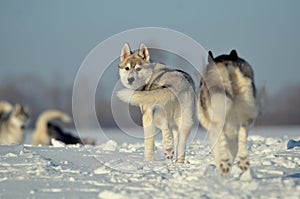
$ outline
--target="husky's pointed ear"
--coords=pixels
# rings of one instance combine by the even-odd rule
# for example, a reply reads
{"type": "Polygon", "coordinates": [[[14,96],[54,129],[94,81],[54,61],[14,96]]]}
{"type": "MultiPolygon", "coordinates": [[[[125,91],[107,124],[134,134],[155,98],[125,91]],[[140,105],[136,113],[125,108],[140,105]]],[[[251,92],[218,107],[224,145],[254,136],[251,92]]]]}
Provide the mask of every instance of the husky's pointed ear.
{"type": "Polygon", "coordinates": [[[230,53],[231,58],[235,60],[238,59],[238,55],[235,49],[233,49],[230,53]]]}
{"type": "Polygon", "coordinates": [[[126,58],[126,57],[130,55],[131,53],[130,47],[128,43],[125,43],[122,49],[120,58],[120,62],[123,62],[126,58]]]}
{"type": "Polygon", "coordinates": [[[209,63],[214,62],[214,58],[212,52],[210,51],[208,51],[208,61],[209,63]]]}
{"type": "Polygon", "coordinates": [[[150,60],[149,52],[145,44],[143,43],[141,43],[139,49],[139,53],[138,51],[139,56],[141,56],[145,61],[149,62],[150,60]]]}
{"type": "Polygon", "coordinates": [[[30,108],[28,106],[24,106],[23,109],[25,113],[29,114],[30,112],[30,108]]]}
{"type": "Polygon", "coordinates": [[[12,111],[12,114],[15,115],[19,114],[21,111],[21,105],[19,104],[15,104],[12,111]]]}

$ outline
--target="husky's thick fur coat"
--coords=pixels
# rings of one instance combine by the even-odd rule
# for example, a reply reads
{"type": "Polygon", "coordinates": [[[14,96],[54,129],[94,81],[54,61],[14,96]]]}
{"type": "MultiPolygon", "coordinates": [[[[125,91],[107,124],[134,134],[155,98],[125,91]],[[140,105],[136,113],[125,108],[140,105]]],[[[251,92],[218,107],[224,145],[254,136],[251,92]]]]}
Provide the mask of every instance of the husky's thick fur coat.
{"type": "Polygon", "coordinates": [[[68,115],[58,110],[47,110],[40,114],[40,115],[36,123],[36,128],[33,134],[33,145],[50,145],[51,143],[51,139],[53,138],[60,141],[65,143],[66,144],[78,144],[76,143],[85,144],[89,144],[93,145],[94,144],[94,140],[88,139],[81,139],[77,137],[76,137],[69,133],[64,131],[61,127],[51,121],[51,120],[58,119],[62,121],[63,122],[71,122],[71,117],[68,115]]]}
{"type": "Polygon", "coordinates": [[[161,64],[155,63],[151,63],[149,53],[147,47],[142,43],[138,51],[134,53],[131,52],[129,45],[126,42],[122,49],[119,67],[119,73],[122,84],[127,88],[118,92],[118,97],[122,100],[133,105],[139,105],[143,115],[142,119],[144,131],[145,161],[153,161],[154,145],[154,138],[155,128],[157,127],[162,131],[164,150],[166,158],[172,159],[175,153],[176,161],[181,163],[184,162],[185,156],[186,142],[190,132],[193,122],[194,104],[194,84],[192,78],[186,73],[182,71],[168,68],[161,64]]]}
{"type": "Polygon", "coordinates": [[[0,144],[19,144],[23,141],[25,125],[29,117],[29,109],[18,104],[17,104],[13,106],[9,103],[5,101],[1,101],[0,104],[0,144]]]}
{"type": "Polygon", "coordinates": [[[258,106],[256,98],[256,90],[254,82],[254,73],[249,63],[243,59],[239,57],[236,51],[233,49],[229,55],[222,55],[214,58],[212,53],[209,51],[208,62],[209,62],[205,69],[200,85],[200,89],[198,95],[197,105],[198,109],[198,118],[203,127],[208,130],[213,154],[215,159],[217,168],[222,174],[226,175],[230,170],[233,164],[235,158],[237,155],[239,168],[240,167],[243,171],[248,169],[249,165],[247,146],[247,134],[251,125],[253,124],[258,114],[258,106]]]}

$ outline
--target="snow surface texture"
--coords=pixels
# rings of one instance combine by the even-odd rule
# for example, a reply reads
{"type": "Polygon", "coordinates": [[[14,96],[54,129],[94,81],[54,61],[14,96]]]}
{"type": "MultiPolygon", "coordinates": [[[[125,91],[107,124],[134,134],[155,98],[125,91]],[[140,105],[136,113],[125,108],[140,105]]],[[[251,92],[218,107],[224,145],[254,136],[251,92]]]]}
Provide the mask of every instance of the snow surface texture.
{"type": "MultiPolygon", "coordinates": [[[[251,169],[243,174],[235,164],[232,169],[230,178],[222,178],[217,175],[214,163],[207,140],[202,136],[194,140],[188,148],[185,164],[176,164],[163,158],[163,151],[161,140],[157,138],[155,155],[156,161],[149,163],[143,162],[143,141],[138,142],[113,140],[100,141],[97,146],[65,145],[53,139],[53,147],[22,145],[0,146],[0,198],[132,198],[253,198],[300,198],[300,147],[287,150],[287,142],[290,138],[299,140],[300,136],[288,135],[289,129],[284,129],[287,135],[275,137],[268,135],[250,135],[248,141],[251,169]]],[[[116,137],[122,137],[121,133],[111,132],[116,137]]],[[[255,133],[261,131],[256,129],[255,133]]]]}

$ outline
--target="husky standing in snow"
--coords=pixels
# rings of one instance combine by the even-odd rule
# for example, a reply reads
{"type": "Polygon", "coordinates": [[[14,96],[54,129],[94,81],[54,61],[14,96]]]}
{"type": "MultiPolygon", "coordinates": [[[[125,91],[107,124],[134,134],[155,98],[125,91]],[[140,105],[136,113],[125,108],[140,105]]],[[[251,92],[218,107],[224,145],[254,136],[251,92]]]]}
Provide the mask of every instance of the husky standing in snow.
{"type": "Polygon", "coordinates": [[[256,98],[256,90],[254,82],[254,73],[249,63],[243,59],[239,57],[236,51],[233,49],[229,55],[222,55],[214,58],[212,52],[209,51],[208,64],[205,69],[200,85],[197,104],[198,110],[198,118],[203,127],[208,130],[210,138],[211,145],[217,168],[223,175],[228,174],[233,164],[234,159],[237,155],[239,168],[244,171],[248,169],[249,165],[247,146],[247,134],[251,126],[254,122],[258,114],[258,106],[256,98]]]}
{"type": "Polygon", "coordinates": [[[13,106],[9,103],[5,101],[0,101],[0,144],[18,144],[22,142],[24,137],[24,133],[25,125],[29,117],[29,109],[18,104],[17,104],[13,106]]]}
{"type": "Polygon", "coordinates": [[[85,144],[89,144],[94,145],[94,140],[88,139],[81,139],[72,135],[72,134],[65,132],[60,126],[56,124],[51,122],[51,120],[58,119],[62,121],[63,122],[71,122],[71,117],[68,115],[58,110],[48,110],[41,113],[41,114],[37,120],[36,124],[36,128],[33,134],[33,145],[50,145],[51,143],[51,139],[55,139],[62,142],[66,144],[78,144],[76,143],[85,144]]]}
{"type": "Polygon", "coordinates": [[[192,78],[186,73],[182,71],[168,68],[164,65],[157,63],[151,63],[149,53],[147,47],[141,42],[138,52],[132,53],[129,46],[126,42],[122,49],[119,67],[119,73],[122,84],[127,88],[118,92],[118,96],[122,101],[139,106],[143,114],[142,119],[144,131],[145,157],[146,162],[154,159],[153,155],[154,151],[154,137],[156,126],[162,131],[164,150],[166,158],[171,159],[175,156],[177,162],[184,163],[185,157],[186,143],[193,123],[194,103],[194,84],[192,78]]]}

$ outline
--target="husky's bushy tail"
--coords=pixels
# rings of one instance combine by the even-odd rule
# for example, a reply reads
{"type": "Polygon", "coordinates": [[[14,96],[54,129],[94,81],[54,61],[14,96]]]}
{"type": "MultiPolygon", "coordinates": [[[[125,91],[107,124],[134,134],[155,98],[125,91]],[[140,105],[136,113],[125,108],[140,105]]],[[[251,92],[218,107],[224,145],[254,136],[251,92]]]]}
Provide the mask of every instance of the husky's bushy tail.
{"type": "Polygon", "coordinates": [[[4,113],[8,113],[8,112],[12,111],[13,107],[9,102],[5,101],[0,101],[0,114],[4,113]]]}
{"type": "Polygon", "coordinates": [[[40,115],[37,120],[36,127],[37,128],[43,128],[47,127],[47,123],[52,120],[57,119],[61,120],[63,122],[67,123],[71,121],[71,117],[65,113],[61,112],[63,111],[55,110],[47,110],[40,114],[40,115]]]}
{"type": "Polygon", "coordinates": [[[50,141],[49,137],[47,134],[48,122],[52,120],[57,119],[61,120],[62,122],[66,122],[66,123],[71,121],[71,117],[65,113],[61,112],[63,111],[55,110],[47,110],[40,114],[40,115],[37,120],[35,130],[33,134],[33,144],[36,145],[41,144],[48,145],[50,141]]]}
{"type": "Polygon", "coordinates": [[[172,101],[176,100],[176,95],[170,89],[166,88],[160,88],[162,89],[158,89],[147,91],[133,91],[128,89],[124,89],[122,90],[117,93],[118,97],[123,101],[132,105],[159,105],[164,105],[169,102],[172,101]]]}
{"type": "Polygon", "coordinates": [[[265,103],[267,95],[266,86],[264,85],[263,87],[258,90],[256,101],[258,107],[259,113],[260,116],[264,114],[265,103]]]}

